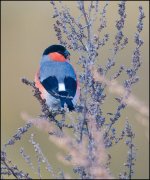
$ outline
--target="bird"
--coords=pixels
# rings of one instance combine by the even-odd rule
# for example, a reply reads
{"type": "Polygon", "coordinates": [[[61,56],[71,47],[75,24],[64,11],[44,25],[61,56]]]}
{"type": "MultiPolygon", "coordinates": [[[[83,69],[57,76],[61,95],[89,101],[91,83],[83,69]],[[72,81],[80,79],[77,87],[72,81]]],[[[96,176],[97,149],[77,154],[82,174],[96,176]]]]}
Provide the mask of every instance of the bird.
{"type": "Polygon", "coordinates": [[[78,82],[76,73],[73,67],[70,62],[70,52],[63,46],[58,44],[54,44],[45,49],[42,55],[42,57],[40,61],[40,65],[35,75],[35,85],[39,90],[41,93],[41,98],[46,100],[46,104],[47,104],[50,110],[58,110],[63,108],[67,106],[68,110],[72,112],[75,108],[76,103],[79,98],[80,91],[79,84],[78,82]]]}

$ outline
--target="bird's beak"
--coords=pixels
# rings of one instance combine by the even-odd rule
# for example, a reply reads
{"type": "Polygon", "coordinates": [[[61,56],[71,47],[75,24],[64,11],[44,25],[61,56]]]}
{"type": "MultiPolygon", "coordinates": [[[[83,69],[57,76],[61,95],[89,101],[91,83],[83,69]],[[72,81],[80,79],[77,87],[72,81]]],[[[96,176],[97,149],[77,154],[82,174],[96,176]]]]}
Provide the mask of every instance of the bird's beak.
{"type": "Polygon", "coordinates": [[[66,58],[69,62],[70,60],[70,56],[69,54],[66,58]]]}
{"type": "Polygon", "coordinates": [[[66,50],[64,53],[64,55],[66,59],[70,59],[70,55],[69,51],[66,50]]]}

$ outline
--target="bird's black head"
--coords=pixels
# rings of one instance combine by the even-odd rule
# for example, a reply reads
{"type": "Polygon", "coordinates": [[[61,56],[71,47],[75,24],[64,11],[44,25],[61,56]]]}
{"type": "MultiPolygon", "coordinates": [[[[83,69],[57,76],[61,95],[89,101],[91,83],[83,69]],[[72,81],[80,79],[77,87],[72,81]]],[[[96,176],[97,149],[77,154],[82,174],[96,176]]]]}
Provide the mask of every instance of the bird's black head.
{"type": "Polygon", "coordinates": [[[58,52],[60,54],[61,54],[66,58],[68,58],[66,57],[70,55],[69,51],[67,51],[67,50],[64,46],[60,45],[52,45],[50,46],[44,50],[43,55],[48,55],[49,53],[58,52]]]}

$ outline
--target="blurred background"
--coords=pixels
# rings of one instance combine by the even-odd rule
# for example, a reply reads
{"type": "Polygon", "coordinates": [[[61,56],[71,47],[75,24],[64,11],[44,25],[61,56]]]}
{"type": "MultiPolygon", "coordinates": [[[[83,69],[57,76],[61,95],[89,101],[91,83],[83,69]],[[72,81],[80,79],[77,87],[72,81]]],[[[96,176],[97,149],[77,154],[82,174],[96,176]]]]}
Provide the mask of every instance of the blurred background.
{"type": "MultiPolygon", "coordinates": [[[[25,124],[24,120],[21,117],[21,112],[26,112],[34,117],[40,114],[40,106],[36,99],[33,96],[30,88],[21,83],[21,78],[26,77],[31,80],[34,80],[34,75],[38,67],[41,56],[45,48],[52,44],[57,44],[58,42],[53,28],[54,20],[52,17],[53,13],[53,9],[49,1],[2,1],[1,4],[1,84],[1,139],[2,145],[7,142],[10,137],[15,133],[17,129],[25,124]]],[[[129,38],[129,43],[125,49],[118,55],[118,63],[128,65],[129,67],[135,45],[133,39],[136,28],[138,16],[138,6],[142,4],[146,17],[144,20],[144,28],[141,34],[141,37],[144,41],[144,45],[141,49],[142,55],[142,65],[138,72],[140,80],[137,84],[133,86],[133,94],[147,106],[149,106],[149,25],[149,1],[128,1],[126,4],[126,12],[127,16],[125,24],[124,33],[129,38]]],[[[38,176],[32,172],[19,153],[20,146],[24,146],[25,150],[33,159],[35,166],[37,163],[34,156],[34,149],[28,141],[31,133],[34,133],[36,140],[40,145],[45,155],[55,170],[59,170],[60,168],[72,175],[71,167],[63,165],[61,162],[57,161],[56,153],[60,151],[56,146],[50,143],[47,133],[41,131],[35,128],[31,128],[28,133],[23,136],[22,140],[10,148],[8,146],[8,158],[21,169],[29,173],[34,179],[38,176]]],[[[120,130],[124,127],[124,121],[126,117],[128,117],[136,136],[134,141],[137,148],[137,158],[135,168],[135,173],[134,178],[143,179],[148,179],[149,175],[149,146],[148,133],[149,129],[136,120],[136,116],[138,112],[130,107],[123,112],[122,120],[118,126],[120,130]]],[[[107,26],[106,30],[110,35],[109,46],[104,46],[100,60],[102,64],[106,63],[106,59],[110,51],[108,47],[112,47],[112,43],[116,32],[115,26],[115,22],[119,17],[117,11],[117,1],[111,1],[107,8],[107,26]]],[[[112,160],[111,171],[117,177],[120,172],[124,169],[123,164],[126,160],[127,152],[126,146],[119,144],[111,149],[112,160]]],[[[76,1],[68,2],[66,0],[65,4],[70,8],[72,13],[77,16],[76,1]]],[[[104,105],[104,112],[110,112],[114,105],[114,100],[110,98],[110,102],[104,105]]],[[[77,59],[76,52],[70,51],[71,53],[72,64],[78,69],[76,63],[77,59]]],[[[101,11],[104,5],[104,1],[103,0],[100,4],[100,9],[101,11]]],[[[49,177],[48,176],[45,170],[44,173],[43,178],[49,177]]]]}

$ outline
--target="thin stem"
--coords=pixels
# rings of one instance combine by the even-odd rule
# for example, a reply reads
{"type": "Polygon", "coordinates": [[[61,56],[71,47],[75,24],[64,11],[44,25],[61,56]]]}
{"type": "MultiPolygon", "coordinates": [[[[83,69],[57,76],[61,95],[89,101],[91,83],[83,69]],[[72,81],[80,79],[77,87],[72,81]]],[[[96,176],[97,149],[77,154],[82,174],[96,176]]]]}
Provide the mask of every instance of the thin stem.
{"type": "Polygon", "coordinates": [[[132,155],[133,151],[132,153],[133,148],[131,147],[133,147],[132,144],[132,135],[131,138],[131,145],[130,150],[131,158],[131,162],[129,164],[129,179],[133,178],[132,177],[132,155]]]}
{"type": "MultiPolygon", "coordinates": [[[[83,1],[80,1],[80,9],[85,19],[85,21],[87,26],[88,40],[88,44],[89,42],[91,46],[91,27],[88,17],[87,19],[87,14],[85,10],[84,3],[83,1]]],[[[88,49],[87,48],[87,50],[88,50],[88,49]]]]}
{"type": "Polygon", "coordinates": [[[11,170],[11,172],[15,178],[16,177],[18,180],[18,177],[15,173],[4,160],[2,160],[4,164],[7,168],[10,172],[11,170]]]}

